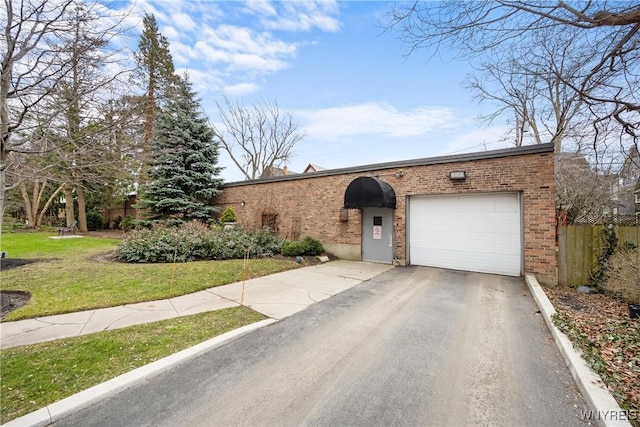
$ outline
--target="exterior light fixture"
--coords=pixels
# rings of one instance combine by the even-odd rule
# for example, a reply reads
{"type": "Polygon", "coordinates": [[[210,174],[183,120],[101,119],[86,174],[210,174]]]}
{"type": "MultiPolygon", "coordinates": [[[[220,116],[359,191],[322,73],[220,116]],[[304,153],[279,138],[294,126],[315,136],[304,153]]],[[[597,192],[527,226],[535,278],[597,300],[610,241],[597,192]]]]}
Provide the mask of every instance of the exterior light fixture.
{"type": "Polygon", "coordinates": [[[400,178],[404,176],[404,174],[402,170],[395,172],[395,174],[394,174],[396,178],[400,178]]]}
{"type": "Polygon", "coordinates": [[[246,203],[245,202],[243,199],[240,204],[243,208],[244,207],[246,203]]]}
{"type": "Polygon", "coordinates": [[[454,181],[458,181],[465,180],[466,178],[466,172],[464,171],[451,171],[449,174],[449,178],[454,181]]]}

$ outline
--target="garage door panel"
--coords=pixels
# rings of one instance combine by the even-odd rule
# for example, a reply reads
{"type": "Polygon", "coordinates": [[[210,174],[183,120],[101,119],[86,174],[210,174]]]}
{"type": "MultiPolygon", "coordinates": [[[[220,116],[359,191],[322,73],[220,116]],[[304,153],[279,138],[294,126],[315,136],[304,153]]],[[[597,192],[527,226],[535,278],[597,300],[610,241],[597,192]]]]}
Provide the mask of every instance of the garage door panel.
{"type": "Polygon", "coordinates": [[[487,260],[485,252],[478,252],[461,250],[437,250],[432,252],[426,251],[418,254],[419,257],[427,257],[430,261],[427,265],[441,268],[470,271],[485,273],[509,275],[520,275],[509,268],[505,268],[505,264],[502,256],[496,256],[487,260]]]}
{"type": "Polygon", "coordinates": [[[410,262],[415,265],[423,265],[454,269],[513,275],[520,275],[522,254],[521,235],[521,217],[518,193],[420,197],[412,197],[409,206],[409,226],[410,262]]]}

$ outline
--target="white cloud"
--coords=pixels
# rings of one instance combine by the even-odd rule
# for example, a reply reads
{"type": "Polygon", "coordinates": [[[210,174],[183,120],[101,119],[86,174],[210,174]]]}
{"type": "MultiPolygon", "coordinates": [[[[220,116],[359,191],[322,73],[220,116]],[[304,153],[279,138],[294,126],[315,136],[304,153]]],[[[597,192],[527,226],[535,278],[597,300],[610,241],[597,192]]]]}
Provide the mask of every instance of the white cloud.
{"type": "Polygon", "coordinates": [[[189,76],[189,80],[193,83],[195,90],[199,93],[210,93],[213,91],[219,90],[223,87],[224,83],[219,73],[214,70],[203,71],[195,69],[185,68],[176,69],[176,74],[182,75],[186,72],[189,76]]]}
{"type": "Polygon", "coordinates": [[[270,1],[266,0],[247,0],[244,10],[248,13],[254,13],[259,15],[272,16],[276,16],[277,14],[275,7],[271,3],[270,1]]]}
{"type": "Polygon", "coordinates": [[[498,126],[477,128],[477,126],[469,126],[467,131],[458,132],[450,139],[446,139],[439,153],[443,155],[476,152],[506,148],[514,146],[513,142],[504,138],[510,129],[506,126],[498,126]]]}
{"type": "Polygon", "coordinates": [[[294,1],[281,2],[282,8],[279,15],[274,19],[264,19],[260,22],[268,29],[292,31],[309,31],[315,28],[329,32],[337,32],[340,28],[340,22],[335,16],[339,14],[339,8],[336,1],[319,0],[315,1],[294,2],[294,1]]]}
{"type": "Polygon", "coordinates": [[[375,135],[398,138],[410,138],[419,137],[451,126],[454,118],[454,112],[450,109],[438,107],[423,107],[400,111],[393,106],[385,103],[375,102],[364,103],[364,104],[327,108],[315,111],[296,112],[296,116],[301,118],[307,123],[305,127],[306,132],[315,138],[332,139],[338,139],[343,137],[361,135],[375,135]]]}
{"type": "Polygon", "coordinates": [[[193,59],[198,59],[194,48],[188,45],[178,41],[175,41],[170,43],[170,51],[173,59],[176,66],[192,66],[198,63],[193,59]]]}
{"type": "Polygon", "coordinates": [[[389,104],[380,102],[372,102],[342,107],[327,108],[315,111],[296,111],[294,117],[307,134],[307,138],[296,148],[297,157],[291,164],[293,170],[302,169],[309,162],[316,163],[328,168],[346,167],[470,152],[477,152],[514,146],[502,138],[507,127],[479,128],[473,118],[460,116],[458,111],[449,108],[426,106],[401,110],[389,104]]]}
{"type": "Polygon", "coordinates": [[[225,86],[223,89],[223,93],[228,96],[243,96],[251,94],[256,92],[259,90],[259,86],[253,83],[240,83],[238,84],[225,86]]]}
{"type": "Polygon", "coordinates": [[[287,63],[278,59],[261,57],[261,56],[253,54],[236,54],[232,56],[232,62],[229,66],[229,70],[236,71],[263,72],[273,72],[282,70],[288,67],[287,63]]]}
{"type": "Polygon", "coordinates": [[[182,31],[189,30],[193,30],[196,28],[196,24],[190,16],[185,13],[180,12],[180,13],[173,14],[170,18],[173,23],[182,31]]]}
{"type": "Polygon", "coordinates": [[[283,59],[296,55],[296,45],[275,39],[268,33],[253,33],[251,29],[226,25],[222,25],[216,28],[209,27],[204,30],[201,39],[196,42],[191,56],[206,63],[221,63],[226,64],[226,68],[231,71],[246,71],[248,79],[257,73],[270,73],[288,68],[288,63],[283,59]]]}
{"type": "Polygon", "coordinates": [[[296,45],[292,43],[287,43],[281,40],[276,39],[269,33],[255,33],[250,28],[227,25],[221,25],[215,28],[206,28],[203,33],[200,41],[217,48],[232,52],[253,53],[267,56],[286,55],[294,55],[296,51],[296,45]]]}
{"type": "Polygon", "coordinates": [[[244,2],[196,2],[188,0],[173,0],[169,2],[159,2],[151,0],[130,0],[118,11],[131,10],[132,14],[126,19],[132,29],[129,40],[122,39],[123,44],[127,43],[132,51],[136,48],[135,43],[142,29],[142,18],[146,12],[155,15],[161,32],[170,42],[170,48],[176,67],[187,67],[191,70],[214,70],[218,78],[226,78],[225,82],[214,87],[218,90],[222,90],[226,93],[251,94],[259,90],[258,78],[287,69],[297,55],[299,47],[312,41],[297,37],[291,41],[281,37],[270,29],[293,31],[336,31],[340,28],[338,3],[333,0],[286,1],[248,0],[244,2]]]}
{"type": "Polygon", "coordinates": [[[181,36],[179,32],[175,27],[171,26],[166,26],[162,28],[162,33],[167,39],[173,41],[169,44],[173,44],[176,43],[175,41],[179,40],[181,36]]]}
{"type": "Polygon", "coordinates": [[[127,7],[131,9],[132,13],[133,14],[138,16],[140,20],[140,29],[142,29],[142,17],[146,14],[153,14],[158,22],[167,21],[167,15],[163,12],[163,8],[156,4],[151,0],[134,0],[136,1],[131,1],[127,7]]]}
{"type": "Polygon", "coordinates": [[[231,62],[231,57],[230,53],[224,50],[220,49],[216,49],[215,46],[212,46],[203,41],[198,41],[190,51],[189,57],[193,57],[197,56],[197,59],[210,63],[223,62],[231,62]]]}

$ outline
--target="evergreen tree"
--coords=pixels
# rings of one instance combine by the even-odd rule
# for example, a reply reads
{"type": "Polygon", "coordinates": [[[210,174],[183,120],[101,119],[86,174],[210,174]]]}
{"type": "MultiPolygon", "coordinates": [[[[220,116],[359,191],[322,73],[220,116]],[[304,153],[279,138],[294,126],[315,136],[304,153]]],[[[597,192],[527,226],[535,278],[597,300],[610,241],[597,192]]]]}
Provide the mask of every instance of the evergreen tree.
{"type": "MultiPolygon", "coordinates": [[[[169,48],[169,43],[165,36],[160,33],[155,16],[151,14],[146,14],[143,19],[144,28],[139,40],[138,49],[134,56],[138,65],[138,74],[144,83],[146,92],[144,96],[145,114],[145,123],[142,146],[143,158],[148,154],[150,141],[153,135],[155,118],[159,103],[164,101],[165,93],[170,86],[174,77],[174,64],[169,48]]],[[[144,169],[141,173],[141,184],[146,180],[144,169]]]]}
{"type": "Polygon", "coordinates": [[[202,112],[200,102],[187,76],[177,79],[169,89],[165,107],[156,114],[154,135],[151,140],[150,157],[148,161],[149,171],[149,179],[142,189],[141,199],[137,207],[148,209],[150,219],[173,219],[180,222],[196,219],[205,222],[218,209],[210,204],[213,197],[220,194],[222,181],[218,176],[222,168],[216,166],[218,161],[218,145],[214,141],[214,134],[202,112]]]}

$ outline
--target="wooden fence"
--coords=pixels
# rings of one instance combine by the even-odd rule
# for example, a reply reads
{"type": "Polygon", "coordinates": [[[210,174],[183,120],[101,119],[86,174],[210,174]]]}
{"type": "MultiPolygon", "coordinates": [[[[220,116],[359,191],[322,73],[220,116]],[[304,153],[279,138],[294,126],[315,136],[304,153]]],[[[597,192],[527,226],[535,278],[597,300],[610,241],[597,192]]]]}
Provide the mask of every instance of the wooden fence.
{"type": "MultiPolygon", "coordinates": [[[[577,286],[587,284],[592,273],[596,272],[598,268],[598,258],[606,247],[605,232],[606,225],[570,225],[558,227],[558,242],[559,246],[558,257],[558,283],[562,285],[577,286]]],[[[621,226],[613,225],[617,240],[617,250],[633,245],[640,248],[640,226],[621,226]]]]}

